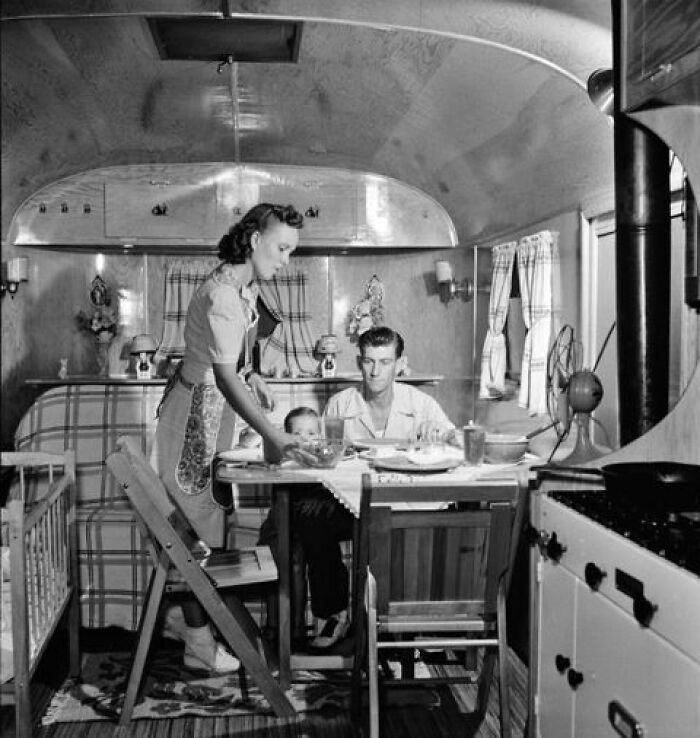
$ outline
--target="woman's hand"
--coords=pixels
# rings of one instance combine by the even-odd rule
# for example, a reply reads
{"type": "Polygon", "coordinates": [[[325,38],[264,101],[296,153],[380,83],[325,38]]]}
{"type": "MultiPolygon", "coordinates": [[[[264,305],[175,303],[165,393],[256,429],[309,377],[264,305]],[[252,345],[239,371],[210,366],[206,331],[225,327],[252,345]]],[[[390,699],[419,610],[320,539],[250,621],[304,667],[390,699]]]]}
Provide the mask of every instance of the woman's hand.
{"type": "Polygon", "coordinates": [[[299,446],[302,439],[299,436],[275,429],[275,432],[263,438],[264,459],[270,463],[280,463],[283,459],[286,449],[291,446],[295,447],[299,446]]]}
{"type": "Polygon", "coordinates": [[[256,373],[252,373],[247,380],[247,384],[251,389],[255,398],[258,403],[264,410],[269,411],[274,410],[276,402],[275,394],[265,381],[262,376],[256,373]]]}

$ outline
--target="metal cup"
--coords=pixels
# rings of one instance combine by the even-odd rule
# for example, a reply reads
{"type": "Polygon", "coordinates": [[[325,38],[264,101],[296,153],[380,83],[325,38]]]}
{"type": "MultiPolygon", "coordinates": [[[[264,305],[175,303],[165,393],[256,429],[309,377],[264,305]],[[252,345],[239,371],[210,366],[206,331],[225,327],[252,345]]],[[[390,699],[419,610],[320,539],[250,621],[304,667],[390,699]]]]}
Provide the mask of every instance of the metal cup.
{"type": "Polygon", "coordinates": [[[475,466],[481,465],[484,461],[485,445],[485,438],[486,434],[484,428],[476,425],[471,424],[463,427],[464,451],[466,465],[475,466]]]}

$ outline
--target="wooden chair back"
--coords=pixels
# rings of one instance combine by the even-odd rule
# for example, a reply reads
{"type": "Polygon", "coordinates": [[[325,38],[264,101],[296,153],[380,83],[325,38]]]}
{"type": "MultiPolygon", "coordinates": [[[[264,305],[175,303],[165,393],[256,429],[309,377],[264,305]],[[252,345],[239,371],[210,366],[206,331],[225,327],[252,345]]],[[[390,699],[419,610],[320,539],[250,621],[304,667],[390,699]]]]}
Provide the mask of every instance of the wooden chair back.
{"type": "MultiPolygon", "coordinates": [[[[382,479],[366,474],[363,478],[359,530],[359,550],[355,582],[357,598],[367,593],[367,618],[356,618],[356,663],[353,700],[358,705],[358,663],[367,661],[370,687],[370,726],[374,735],[378,727],[378,712],[376,678],[377,652],[386,646],[408,649],[421,647],[462,648],[480,645],[491,649],[482,676],[489,684],[480,689],[479,710],[485,709],[496,650],[498,649],[506,716],[508,711],[505,630],[505,597],[526,502],[523,486],[515,479],[463,484],[423,477],[382,479]]],[[[354,604],[356,614],[363,609],[357,599],[354,604]]],[[[503,736],[509,735],[508,725],[504,725],[503,736]]]]}
{"type": "Polygon", "coordinates": [[[381,619],[392,614],[429,611],[438,624],[442,615],[449,622],[453,614],[476,613],[486,621],[495,617],[499,581],[509,573],[517,531],[514,527],[520,497],[517,483],[485,483],[481,485],[432,485],[429,478],[404,482],[373,482],[371,475],[364,475],[360,522],[361,547],[377,583],[377,614],[381,619]]]}

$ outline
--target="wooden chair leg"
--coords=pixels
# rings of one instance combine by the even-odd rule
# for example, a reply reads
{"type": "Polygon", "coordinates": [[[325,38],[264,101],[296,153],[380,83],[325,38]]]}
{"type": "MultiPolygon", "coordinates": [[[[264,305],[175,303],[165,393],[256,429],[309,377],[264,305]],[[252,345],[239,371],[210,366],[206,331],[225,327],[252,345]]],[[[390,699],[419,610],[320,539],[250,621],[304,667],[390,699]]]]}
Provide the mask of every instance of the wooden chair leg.
{"type": "Polygon", "coordinates": [[[367,667],[369,690],[369,718],[370,738],[379,738],[379,704],[378,679],[377,619],[376,600],[376,583],[372,574],[368,572],[367,583],[367,636],[368,652],[367,667]]]}
{"type": "Polygon", "coordinates": [[[169,561],[166,554],[162,553],[159,564],[152,574],[145,607],[142,613],[139,629],[139,638],[130,669],[130,674],[118,724],[113,735],[127,737],[130,733],[130,722],[138,695],[143,673],[153,634],[168,573],[169,561]]]}
{"type": "Polygon", "coordinates": [[[366,578],[355,577],[355,582],[363,581],[363,597],[356,592],[353,597],[353,622],[354,636],[353,665],[351,679],[351,715],[354,722],[358,723],[362,718],[362,690],[363,670],[366,660],[366,610],[362,600],[366,595],[366,578]]]}
{"type": "Polygon", "coordinates": [[[497,615],[499,675],[499,695],[501,731],[502,738],[511,738],[511,722],[509,678],[509,658],[507,640],[506,603],[505,582],[503,578],[499,585],[497,601],[497,615]]]}
{"type": "Polygon", "coordinates": [[[479,676],[476,706],[476,713],[482,721],[488,709],[488,704],[496,656],[493,647],[489,647],[484,654],[479,676]]]}

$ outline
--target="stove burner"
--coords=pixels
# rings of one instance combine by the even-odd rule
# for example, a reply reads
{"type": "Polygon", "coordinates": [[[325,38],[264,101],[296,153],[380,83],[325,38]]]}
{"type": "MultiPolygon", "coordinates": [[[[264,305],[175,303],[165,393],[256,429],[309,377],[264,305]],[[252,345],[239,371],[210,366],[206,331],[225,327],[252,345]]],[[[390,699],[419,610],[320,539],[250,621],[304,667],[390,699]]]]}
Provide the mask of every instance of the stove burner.
{"type": "Polygon", "coordinates": [[[624,537],[683,568],[700,576],[700,514],[693,512],[688,513],[651,510],[630,502],[623,502],[611,499],[604,490],[589,490],[587,491],[562,491],[550,493],[552,498],[624,537]]]}

